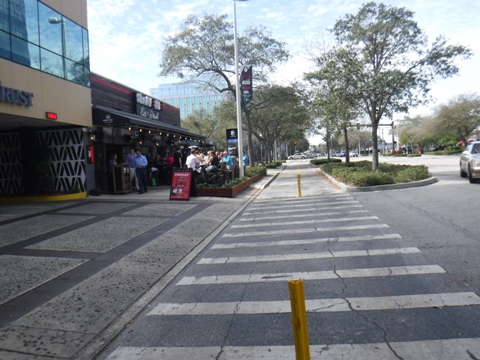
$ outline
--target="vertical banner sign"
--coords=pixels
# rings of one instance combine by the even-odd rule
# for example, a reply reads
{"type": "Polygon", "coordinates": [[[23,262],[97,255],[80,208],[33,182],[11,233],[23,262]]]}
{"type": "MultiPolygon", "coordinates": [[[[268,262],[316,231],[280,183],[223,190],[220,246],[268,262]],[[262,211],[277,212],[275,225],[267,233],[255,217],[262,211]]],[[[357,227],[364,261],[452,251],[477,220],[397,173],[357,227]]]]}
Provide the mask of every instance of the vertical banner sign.
{"type": "Polygon", "coordinates": [[[190,196],[191,185],[193,180],[192,177],[192,172],[188,171],[174,171],[172,175],[172,182],[170,194],[170,200],[189,200],[190,196]]]}
{"type": "Polygon", "coordinates": [[[240,83],[241,101],[242,107],[244,107],[251,101],[253,97],[252,72],[252,66],[251,66],[246,65],[241,67],[240,79],[240,83]]]}

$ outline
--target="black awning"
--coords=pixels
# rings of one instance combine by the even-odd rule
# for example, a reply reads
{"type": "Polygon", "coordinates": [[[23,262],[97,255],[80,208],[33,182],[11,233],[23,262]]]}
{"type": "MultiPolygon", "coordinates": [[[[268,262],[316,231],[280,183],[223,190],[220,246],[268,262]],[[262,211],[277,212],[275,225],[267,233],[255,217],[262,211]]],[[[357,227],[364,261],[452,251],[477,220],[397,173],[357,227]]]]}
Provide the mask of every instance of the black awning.
{"type": "Polygon", "coordinates": [[[187,130],[174,125],[159,121],[150,119],[137,115],[99,105],[92,106],[93,118],[93,125],[99,126],[124,127],[132,126],[133,127],[165,132],[171,134],[179,135],[192,138],[205,140],[205,136],[193,133],[187,130]]]}

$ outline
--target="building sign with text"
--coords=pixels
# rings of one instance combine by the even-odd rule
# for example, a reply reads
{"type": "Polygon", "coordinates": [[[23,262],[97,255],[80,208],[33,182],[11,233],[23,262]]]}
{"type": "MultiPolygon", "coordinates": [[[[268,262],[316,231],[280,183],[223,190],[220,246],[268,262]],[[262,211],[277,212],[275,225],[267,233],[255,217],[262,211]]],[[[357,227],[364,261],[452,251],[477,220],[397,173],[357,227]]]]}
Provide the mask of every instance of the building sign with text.
{"type": "Polygon", "coordinates": [[[227,143],[237,143],[238,141],[238,133],[236,128],[232,129],[226,129],[226,135],[227,143]]]}
{"type": "Polygon", "coordinates": [[[26,106],[34,106],[32,101],[34,94],[30,92],[19,90],[12,88],[6,87],[2,85],[0,80],[0,101],[15,104],[26,106]]]}
{"type": "Polygon", "coordinates": [[[136,114],[143,117],[154,120],[160,120],[161,109],[162,109],[161,101],[148,96],[141,93],[135,93],[136,103],[136,114]]]}

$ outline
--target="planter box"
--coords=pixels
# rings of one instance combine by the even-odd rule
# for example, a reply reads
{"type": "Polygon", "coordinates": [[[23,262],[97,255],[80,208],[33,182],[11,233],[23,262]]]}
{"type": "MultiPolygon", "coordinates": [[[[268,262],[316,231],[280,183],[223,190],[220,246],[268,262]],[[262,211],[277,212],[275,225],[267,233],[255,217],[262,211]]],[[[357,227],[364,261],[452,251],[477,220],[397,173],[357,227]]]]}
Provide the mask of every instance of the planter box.
{"type": "Polygon", "coordinates": [[[256,182],[261,178],[261,174],[258,174],[253,177],[249,178],[245,181],[231,188],[207,188],[209,187],[201,188],[196,189],[197,196],[223,197],[234,197],[250,186],[251,184],[256,182]]]}

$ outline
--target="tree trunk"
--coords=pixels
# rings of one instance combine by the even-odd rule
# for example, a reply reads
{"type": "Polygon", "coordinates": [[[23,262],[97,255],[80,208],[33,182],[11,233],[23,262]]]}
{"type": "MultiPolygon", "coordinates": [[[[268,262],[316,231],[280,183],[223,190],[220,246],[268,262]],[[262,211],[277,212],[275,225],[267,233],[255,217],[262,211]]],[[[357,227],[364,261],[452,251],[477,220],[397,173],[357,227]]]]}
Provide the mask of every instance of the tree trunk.
{"type": "Polygon", "coordinates": [[[372,158],[372,171],[376,171],[378,167],[378,138],[377,134],[378,124],[377,122],[372,122],[372,145],[373,149],[372,158]]]}
{"type": "MultiPolygon", "coordinates": [[[[252,128],[250,115],[250,111],[246,109],[244,109],[247,121],[247,132],[248,152],[249,164],[250,166],[254,166],[253,157],[253,149],[252,142],[253,144],[252,135],[252,128]]],[[[243,158],[243,154],[238,154],[240,155],[238,156],[243,158]]]]}
{"type": "Polygon", "coordinates": [[[327,152],[327,162],[330,162],[330,134],[328,130],[327,131],[326,136],[327,152]]]}
{"type": "Polygon", "coordinates": [[[345,147],[345,151],[346,163],[348,163],[350,162],[349,153],[349,146],[347,128],[347,124],[345,124],[344,127],[344,135],[345,147]]]}

